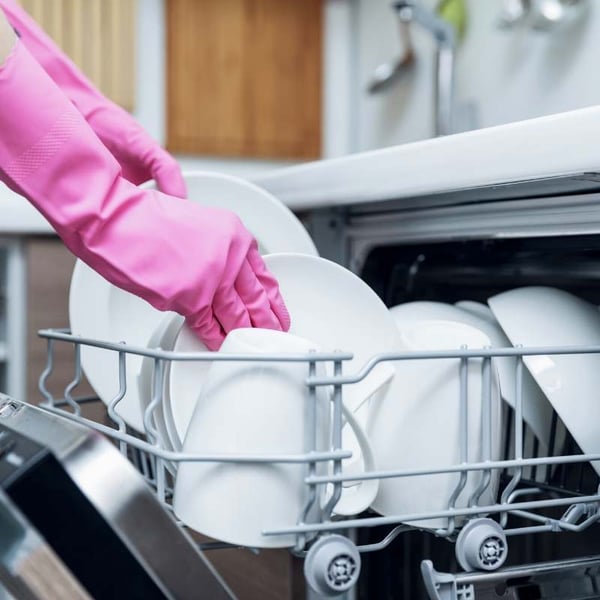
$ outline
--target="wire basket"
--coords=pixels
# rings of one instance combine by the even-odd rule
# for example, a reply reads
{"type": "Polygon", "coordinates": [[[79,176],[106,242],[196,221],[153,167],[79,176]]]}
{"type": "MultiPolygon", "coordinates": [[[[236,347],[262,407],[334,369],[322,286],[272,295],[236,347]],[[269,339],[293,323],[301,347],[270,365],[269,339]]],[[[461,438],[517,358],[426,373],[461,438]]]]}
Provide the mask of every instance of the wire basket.
{"type": "MultiPolygon", "coordinates": [[[[386,548],[396,537],[424,520],[443,519],[446,526],[435,528],[435,534],[454,543],[459,564],[466,571],[494,573],[504,564],[509,537],[544,532],[580,532],[600,519],[598,479],[589,462],[600,461],[600,454],[582,454],[570,436],[559,436],[560,422],[554,412],[549,439],[543,442],[548,451],[541,456],[539,440],[535,440],[523,419],[523,388],[524,358],[533,356],[600,354],[600,347],[503,348],[386,354],[374,356],[357,373],[345,374],[344,367],[353,354],[342,352],[316,352],[303,355],[230,355],[207,353],[182,353],[129,346],[73,336],[68,330],[48,329],[38,333],[47,340],[47,364],[38,384],[44,399],[41,406],[110,437],[139,470],[167,511],[172,512],[174,473],[169,467],[183,462],[293,464],[305,465],[303,510],[286,526],[261,532],[264,536],[294,536],[293,553],[305,557],[306,580],[321,594],[340,594],[356,584],[360,571],[360,555],[386,548]],[[408,469],[380,470],[360,474],[344,473],[343,460],[351,457],[351,451],[342,447],[344,420],[341,407],[347,387],[364,380],[378,364],[400,361],[456,361],[460,391],[459,406],[461,435],[468,436],[468,373],[475,363],[482,376],[481,419],[482,448],[489,448],[495,426],[491,407],[494,360],[503,357],[516,358],[515,406],[505,408],[502,429],[504,440],[503,458],[495,461],[488,451],[479,462],[469,461],[467,443],[461,440],[457,464],[408,469]],[[303,363],[306,367],[307,402],[314,402],[319,387],[331,389],[331,421],[328,452],[309,447],[303,454],[188,454],[164,448],[156,423],[157,411],[163,400],[164,379],[170,365],[177,361],[266,361],[270,363],[303,363]],[[341,518],[333,510],[342,493],[342,486],[352,482],[410,477],[417,478],[456,473],[456,485],[441,510],[382,515],[369,510],[359,515],[341,518]],[[75,395],[83,379],[81,351],[86,345],[114,354],[119,367],[118,392],[106,407],[106,424],[82,416],[82,406],[94,398],[75,395]],[[127,359],[135,355],[154,361],[152,396],[144,411],[144,434],[129,429],[117,410],[127,390],[127,359]],[[55,369],[55,349],[60,344],[74,347],[74,377],[57,399],[48,389],[55,369]],[[356,546],[346,534],[350,530],[385,526],[388,532],[377,542],[356,546]],[[481,482],[465,506],[456,505],[469,473],[477,473],[481,482]],[[491,503],[479,504],[495,473],[500,486],[491,503]],[[314,510],[322,486],[330,490],[328,502],[314,510]],[[330,375],[319,375],[318,365],[328,365],[330,375]],[[326,473],[317,467],[327,465],[326,473]]],[[[425,561],[422,569],[431,598],[460,598],[456,589],[472,584],[463,577],[459,586],[452,578],[454,595],[441,595],[451,576],[438,573],[425,561]]],[[[306,425],[315,437],[316,411],[311,412],[306,425]]],[[[219,542],[206,545],[205,549],[228,546],[219,542]]]]}

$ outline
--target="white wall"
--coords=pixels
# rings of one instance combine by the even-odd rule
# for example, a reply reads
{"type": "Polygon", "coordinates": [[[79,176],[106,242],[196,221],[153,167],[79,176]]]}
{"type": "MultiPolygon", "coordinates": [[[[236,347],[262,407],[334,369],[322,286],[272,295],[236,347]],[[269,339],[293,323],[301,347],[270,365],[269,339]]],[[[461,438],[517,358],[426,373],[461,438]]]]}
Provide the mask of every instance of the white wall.
{"type": "MultiPolygon", "coordinates": [[[[507,31],[498,28],[497,22],[502,0],[467,0],[469,21],[467,35],[458,49],[456,90],[458,130],[490,126],[592,105],[600,103],[600,78],[597,58],[600,54],[600,1],[588,0],[589,10],[588,15],[573,27],[551,33],[536,32],[522,27],[507,31]]],[[[355,150],[364,150],[427,138],[433,136],[433,111],[432,94],[434,46],[429,36],[415,25],[412,30],[419,61],[413,73],[393,89],[380,96],[368,96],[364,89],[375,67],[399,53],[400,45],[396,22],[389,0],[358,0],[356,38],[358,46],[356,94],[357,98],[355,150]]],[[[428,7],[433,7],[437,0],[422,0],[428,7]]]]}

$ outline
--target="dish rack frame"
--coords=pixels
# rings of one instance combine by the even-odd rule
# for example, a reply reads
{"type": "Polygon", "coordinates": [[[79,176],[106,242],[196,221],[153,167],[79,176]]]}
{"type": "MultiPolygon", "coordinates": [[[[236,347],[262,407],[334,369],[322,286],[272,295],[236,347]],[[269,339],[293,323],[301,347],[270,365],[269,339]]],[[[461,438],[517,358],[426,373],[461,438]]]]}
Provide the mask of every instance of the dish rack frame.
{"type": "MultiPolygon", "coordinates": [[[[526,356],[600,354],[600,346],[574,347],[570,346],[467,349],[376,354],[355,373],[345,374],[343,365],[353,358],[351,353],[339,351],[302,354],[257,355],[200,353],[184,353],[131,346],[75,336],[67,329],[45,329],[37,332],[47,343],[46,366],[39,379],[42,408],[93,429],[114,440],[121,452],[135,465],[166,510],[172,513],[173,480],[166,463],[193,462],[306,464],[304,507],[296,522],[287,527],[261,532],[269,536],[294,534],[296,543],[289,551],[305,558],[304,571],[308,584],[317,592],[328,597],[343,594],[354,587],[360,575],[360,554],[386,549],[398,535],[412,529],[410,522],[428,519],[447,518],[447,527],[434,533],[453,542],[462,573],[440,573],[425,556],[420,566],[425,586],[431,600],[474,600],[479,583],[501,582],[528,574],[543,574],[569,569],[589,570],[592,566],[600,569],[600,556],[503,568],[510,537],[545,532],[581,532],[600,520],[600,486],[592,494],[546,484],[554,468],[600,460],[600,454],[563,454],[555,447],[557,416],[554,412],[547,456],[524,457],[524,434],[522,382],[526,356]],[[309,440],[316,440],[316,400],[318,387],[327,386],[332,390],[331,449],[327,453],[310,448],[303,454],[247,454],[197,455],[164,449],[155,421],[155,412],[162,401],[162,390],[168,366],[175,361],[293,362],[306,364],[309,440]],[[456,359],[460,386],[460,462],[454,465],[343,475],[341,462],[352,454],[342,448],[342,405],[344,388],[363,380],[382,362],[456,359]],[[443,511],[383,516],[366,514],[350,518],[337,518],[333,512],[345,482],[456,473],[459,479],[443,511]],[[111,425],[91,420],[81,415],[81,406],[98,398],[73,395],[83,380],[81,349],[84,345],[114,353],[119,369],[118,392],[105,408],[111,425]],[[512,443],[513,459],[491,460],[493,360],[502,357],[516,358],[515,405],[511,415],[512,441],[505,440],[505,448],[512,443]],[[131,431],[115,409],[127,392],[127,358],[133,355],[149,358],[154,362],[152,397],[144,412],[144,435],[131,431]],[[482,376],[482,437],[483,461],[468,462],[468,372],[473,360],[480,364],[482,376]],[[56,344],[73,346],[74,374],[61,397],[55,397],[47,388],[54,372],[56,344]],[[347,533],[354,529],[387,525],[389,532],[376,543],[356,545],[347,533]],[[508,474],[507,482],[500,487],[495,504],[481,506],[476,503],[490,483],[493,469],[508,474]],[[454,505],[466,484],[468,472],[481,472],[481,482],[465,508],[454,505]],[[320,486],[331,486],[334,491],[324,507],[315,511],[320,486]],[[331,375],[317,376],[317,364],[331,364],[331,375]],[[317,464],[330,462],[329,475],[317,475],[317,464]],[[511,515],[524,522],[515,527],[507,524],[511,515]],[[547,514],[552,509],[562,511],[561,517],[547,514]],[[544,468],[546,478],[535,477],[544,468]],[[316,515],[315,521],[307,522],[307,517],[316,515]]],[[[231,546],[224,542],[201,544],[203,551],[231,546]]]]}

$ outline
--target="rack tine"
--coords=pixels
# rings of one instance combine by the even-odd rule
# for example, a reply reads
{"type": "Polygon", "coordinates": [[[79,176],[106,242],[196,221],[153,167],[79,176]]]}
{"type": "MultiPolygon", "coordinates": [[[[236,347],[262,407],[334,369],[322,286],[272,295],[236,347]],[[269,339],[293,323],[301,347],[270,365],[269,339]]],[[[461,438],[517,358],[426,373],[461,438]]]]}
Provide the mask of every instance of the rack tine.
{"type": "Polygon", "coordinates": [[[73,408],[74,414],[80,417],[81,411],[80,406],[73,398],[71,392],[78,387],[81,382],[82,377],[81,358],[81,347],[79,343],[74,343],[74,350],[75,372],[74,379],[66,386],[64,396],[66,402],[73,408]]]}
{"type": "MultiPolygon", "coordinates": [[[[482,400],[481,413],[482,451],[482,462],[486,462],[492,459],[493,434],[492,411],[492,389],[493,383],[491,357],[483,358],[481,369],[482,373],[482,400]]],[[[470,507],[476,506],[485,491],[491,482],[492,470],[487,469],[482,471],[481,481],[470,497],[468,503],[470,507]]]]}
{"type": "MultiPolygon", "coordinates": [[[[460,463],[465,464],[468,460],[468,381],[469,361],[469,357],[461,357],[459,363],[459,390],[460,398],[459,403],[460,463]]],[[[468,473],[465,471],[461,472],[456,486],[450,497],[448,504],[449,511],[454,508],[457,500],[467,483],[468,473]]],[[[436,534],[442,537],[446,537],[452,535],[456,526],[455,517],[448,517],[448,523],[447,528],[436,531],[436,534]]],[[[466,350],[467,346],[461,346],[461,350],[466,350]]]]}
{"type": "MultiPolygon", "coordinates": [[[[164,361],[159,358],[154,358],[154,364],[152,394],[152,398],[150,403],[144,412],[143,419],[146,432],[148,438],[151,443],[159,448],[165,448],[166,444],[156,426],[158,408],[162,401],[164,385],[165,368],[164,361]]],[[[165,463],[161,458],[153,456],[147,456],[150,468],[154,471],[154,479],[156,486],[156,494],[163,503],[166,497],[166,467],[165,463]]]]}
{"type": "MultiPolygon", "coordinates": [[[[124,397],[127,389],[126,366],[126,353],[124,350],[120,350],[118,354],[119,368],[119,390],[116,396],[112,399],[108,405],[108,412],[109,416],[118,427],[119,432],[124,433],[126,430],[126,425],[124,420],[116,411],[116,407],[124,397]]],[[[127,453],[127,447],[124,441],[120,440],[119,445],[121,451],[125,456],[127,453]]]]}
{"type": "Polygon", "coordinates": [[[48,389],[46,384],[54,369],[54,340],[48,337],[47,342],[47,352],[46,365],[39,378],[38,383],[38,387],[45,400],[42,405],[55,406],[55,400],[53,395],[48,389]]]}
{"type": "MultiPolygon", "coordinates": [[[[523,456],[523,424],[522,409],[523,397],[522,392],[523,370],[524,366],[523,361],[523,355],[516,357],[515,386],[514,432],[515,430],[514,449],[515,460],[522,460],[523,456]]],[[[501,503],[505,504],[508,500],[513,492],[517,487],[522,477],[523,472],[523,468],[520,466],[515,468],[513,476],[511,480],[506,486],[501,495],[501,503]]],[[[502,513],[500,516],[500,523],[503,528],[506,528],[508,517],[508,513],[502,513]]]]}
{"type": "MultiPolygon", "coordinates": [[[[307,439],[308,451],[317,451],[317,387],[308,383],[307,423],[308,427],[307,439]]],[[[317,484],[313,484],[309,483],[306,501],[300,516],[298,520],[298,524],[305,523],[308,519],[317,499],[317,484]]],[[[306,545],[306,534],[298,534],[296,543],[294,549],[294,553],[301,553],[304,549],[306,545]]],[[[307,465],[308,476],[314,476],[317,472],[317,463],[311,460],[307,465]]],[[[316,369],[317,363],[314,361],[310,361],[308,366],[309,380],[316,375],[316,369]]],[[[317,517],[323,518],[322,513],[317,517]]]]}
{"type": "Polygon", "coordinates": [[[164,379],[164,365],[162,359],[154,358],[152,397],[150,402],[144,411],[143,420],[145,431],[149,440],[153,444],[158,443],[160,436],[158,431],[155,426],[156,420],[156,412],[162,400],[162,386],[164,379]]]}
{"type": "MultiPolygon", "coordinates": [[[[341,449],[342,443],[342,428],[343,424],[342,415],[342,386],[339,384],[334,385],[333,398],[332,437],[332,449],[337,450],[341,449]]],[[[333,485],[334,488],[332,496],[328,501],[324,509],[324,519],[330,520],[334,508],[341,496],[342,486],[342,482],[335,482],[333,485]]],[[[339,475],[342,471],[342,463],[341,459],[334,459],[333,464],[333,475],[339,475]]],[[[341,376],[342,372],[342,361],[337,359],[334,363],[334,376],[341,376]]]]}

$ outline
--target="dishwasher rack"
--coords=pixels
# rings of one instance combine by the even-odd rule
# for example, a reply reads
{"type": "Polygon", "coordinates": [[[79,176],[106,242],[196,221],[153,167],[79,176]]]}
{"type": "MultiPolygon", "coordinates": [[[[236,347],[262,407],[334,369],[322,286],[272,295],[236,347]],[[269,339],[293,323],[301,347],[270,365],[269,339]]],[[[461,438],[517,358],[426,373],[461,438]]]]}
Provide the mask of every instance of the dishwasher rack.
{"type": "MultiPolygon", "coordinates": [[[[146,479],[167,511],[172,512],[173,476],[167,464],[183,462],[246,463],[293,463],[306,465],[304,508],[295,522],[284,528],[261,532],[269,536],[292,534],[296,542],[291,552],[305,558],[304,571],[308,583],[318,593],[333,597],[354,588],[360,575],[361,554],[384,549],[400,534],[412,529],[410,522],[436,518],[447,518],[447,526],[434,532],[455,545],[455,552],[463,573],[439,573],[424,555],[421,570],[427,592],[432,600],[475,600],[479,583],[507,581],[528,573],[549,573],[569,569],[589,570],[589,565],[600,567],[600,556],[502,569],[511,537],[546,532],[581,532],[600,520],[600,491],[595,473],[592,488],[583,492],[580,485],[556,485],[552,473],[600,460],[600,454],[578,454],[578,449],[557,447],[557,417],[555,413],[546,456],[525,457],[523,451],[527,428],[523,420],[522,380],[525,356],[600,354],[600,346],[578,347],[461,349],[448,351],[388,353],[374,356],[356,373],[346,374],[343,367],[353,355],[346,352],[317,352],[304,355],[257,355],[197,353],[179,353],[106,342],[74,336],[66,329],[44,329],[38,334],[47,341],[47,363],[38,383],[44,399],[39,406],[91,428],[113,439],[146,479]],[[473,362],[481,365],[483,381],[482,406],[492,404],[492,364],[496,357],[516,357],[515,407],[507,421],[505,447],[513,457],[474,463],[467,460],[466,445],[461,444],[461,461],[456,465],[343,475],[342,460],[351,457],[351,452],[342,448],[343,415],[341,410],[344,388],[363,380],[380,362],[455,359],[460,383],[461,431],[466,436],[467,371],[473,362]],[[161,442],[154,415],[161,402],[164,379],[169,364],[176,361],[257,361],[306,363],[308,402],[316,401],[317,387],[326,386],[332,391],[331,447],[326,453],[313,448],[300,455],[191,455],[166,449],[161,442]],[[332,512],[346,481],[457,473],[457,486],[442,511],[382,516],[368,511],[359,516],[340,518],[332,512]],[[74,395],[82,381],[81,346],[91,346],[114,354],[119,367],[118,392],[107,407],[107,423],[93,421],[81,415],[81,406],[97,398],[74,395]],[[126,368],[128,356],[148,357],[154,364],[153,396],[144,412],[145,435],[130,431],[115,409],[127,391],[126,368]],[[499,470],[504,476],[495,503],[481,507],[472,497],[469,506],[458,508],[454,501],[464,487],[467,473],[477,471],[490,486],[492,470],[499,470]],[[74,374],[61,397],[55,397],[48,388],[55,369],[55,351],[57,344],[73,346],[74,374]],[[350,538],[348,531],[384,525],[390,529],[378,542],[357,546],[350,538]],[[313,510],[321,486],[333,487],[333,495],[321,510],[313,510]],[[330,364],[332,376],[317,376],[317,364],[330,364]],[[330,464],[329,474],[317,474],[319,462],[330,464]]],[[[492,436],[491,410],[482,410],[482,437],[492,436]]],[[[202,546],[206,550],[229,546],[216,541],[202,546]]],[[[316,415],[308,427],[316,430],[316,415]]]]}

